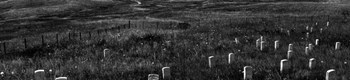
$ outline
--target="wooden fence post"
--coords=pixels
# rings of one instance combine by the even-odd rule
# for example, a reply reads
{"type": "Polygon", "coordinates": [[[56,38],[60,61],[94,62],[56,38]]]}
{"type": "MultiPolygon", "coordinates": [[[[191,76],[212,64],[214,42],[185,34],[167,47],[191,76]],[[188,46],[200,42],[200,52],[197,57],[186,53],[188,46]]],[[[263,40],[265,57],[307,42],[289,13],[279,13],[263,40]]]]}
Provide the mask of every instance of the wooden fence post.
{"type": "Polygon", "coordinates": [[[82,40],[82,34],[83,33],[79,32],[79,39],[82,40]]]}
{"type": "Polygon", "coordinates": [[[89,39],[91,39],[91,32],[89,32],[89,39]]]}
{"type": "Polygon", "coordinates": [[[28,39],[24,38],[24,48],[27,49],[27,40],[28,39]]]}
{"type": "Polygon", "coordinates": [[[59,45],[59,36],[60,35],[56,34],[56,45],[59,45]]]}
{"type": "Polygon", "coordinates": [[[43,47],[45,45],[44,36],[44,35],[41,36],[42,43],[43,47]]]}
{"type": "Polygon", "coordinates": [[[69,31],[68,35],[68,39],[71,40],[70,33],[69,31]]]}
{"type": "Polygon", "coordinates": [[[3,45],[3,53],[6,54],[7,53],[6,50],[6,42],[4,42],[3,45]]]}

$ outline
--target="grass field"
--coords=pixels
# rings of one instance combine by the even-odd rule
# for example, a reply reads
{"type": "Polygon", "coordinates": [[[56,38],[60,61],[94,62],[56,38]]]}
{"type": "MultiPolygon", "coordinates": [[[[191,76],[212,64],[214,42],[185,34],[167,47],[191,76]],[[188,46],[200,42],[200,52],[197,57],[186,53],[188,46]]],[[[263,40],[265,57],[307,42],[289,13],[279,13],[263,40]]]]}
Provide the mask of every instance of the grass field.
{"type": "Polygon", "coordinates": [[[66,8],[60,8],[70,4],[63,4],[45,7],[39,6],[32,8],[8,8],[9,10],[0,10],[2,19],[0,22],[0,41],[7,44],[6,48],[7,53],[3,52],[3,44],[1,44],[0,63],[1,80],[23,80],[34,79],[34,71],[38,69],[45,69],[47,78],[52,80],[56,77],[65,76],[72,80],[146,80],[148,74],[162,74],[161,69],[164,67],[171,67],[172,80],[243,80],[243,75],[242,71],[244,66],[253,66],[253,80],[281,80],[286,77],[290,80],[325,80],[326,71],[330,69],[335,69],[339,79],[344,78],[350,79],[350,63],[349,19],[349,15],[343,13],[350,11],[349,5],[331,3],[317,2],[264,2],[258,3],[240,2],[212,3],[204,5],[197,2],[179,2],[175,3],[149,0],[141,0],[142,4],[137,6],[129,6],[137,3],[126,1],[116,2],[107,6],[89,6],[73,5],[76,7],[66,8]],[[292,67],[287,74],[280,72],[280,61],[287,58],[288,43],[294,45],[293,50],[295,55],[290,59],[292,67]],[[261,51],[255,47],[255,41],[262,36],[266,37],[267,44],[267,50],[261,51]],[[308,56],[303,51],[308,44],[315,44],[315,39],[320,39],[320,46],[315,46],[308,56]],[[316,69],[308,70],[308,60],[315,57],[317,64],[316,69]],[[208,62],[208,56],[213,56],[217,59],[215,67],[209,69],[208,62]],[[190,28],[180,28],[175,25],[183,22],[191,24],[190,28]],[[235,53],[233,64],[228,64],[228,53],[235,53]],[[273,48],[275,39],[281,42],[281,46],[277,51],[273,48]],[[341,42],[341,50],[335,50],[334,48],[336,42],[341,42]],[[29,12],[39,8],[49,12],[44,14],[36,11],[29,12]],[[109,49],[107,57],[103,57],[103,53],[104,49],[109,49]],[[306,26],[313,27],[313,31],[306,30],[306,26]],[[43,34],[45,44],[41,44],[41,37],[43,34]],[[24,38],[27,43],[27,48],[24,48],[24,38]],[[308,31],[310,34],[309,38],[305,38],[308,31]],[[237,45],[234,38],[238,38],[239,42],[237,45]],[[149,10],[140,10],[134,8],[144,8],[149,10]],[[54,10],[55,6],[63,10],[54,10]],[[22,16],[23,13],[28,13],[28,16],[22,16]],[[56,34],[59,40],[57,45],[56,34]],[[328,21],[330,26],[325,26],[328,21]],[[290,30],[290,36],[286,31],[290,30]],[[129,28],[128,20],[131,23],[129,28]],[[21,13],[18,15],[13,13],[21,13]],[[6,15],[14,15],[13,17],[6,15]]]}

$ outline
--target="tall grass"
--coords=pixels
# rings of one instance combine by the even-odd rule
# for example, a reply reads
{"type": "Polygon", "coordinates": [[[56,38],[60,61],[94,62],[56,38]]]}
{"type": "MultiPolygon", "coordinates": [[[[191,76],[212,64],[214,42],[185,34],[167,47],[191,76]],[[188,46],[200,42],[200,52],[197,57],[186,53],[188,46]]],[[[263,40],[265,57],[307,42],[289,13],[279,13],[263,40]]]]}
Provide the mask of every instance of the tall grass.
{"type": "Polygon", "coordinates": [[[134,80],[147,79],[147,75],[152,73],[161,74],[161,67],[170,67],[172,72],[172,79],[187,80],[187,79],[200,80],[229,79],[242,79],[243,75],[242,71],[244,66],[251,66],[254,68],[253,73],[253,79],[270,80],[281,80],[284,75],[279,72],[279,66],[280,60],[287,58],[287,54],[288,44],[294,43],[295,56],[292,60],[292,69],[289,73],[289,79],[296,80],[305,80],[308,75],[313,76],[318,79],[324,79],[325,72],[329,69],[336,69],[338,75],[349,75],[348,71],[350,67],[347,63],[350,62],[349,53],[349,40],[348,36],[349,24],[342,22],[341,18],[335,14],[330,16],[331,27],[324,26],[328,19],[323,14],[317,14],[301,16],[282,15],[269,15],[257,13],[231,13],[233,14],[207,11],[189,12],[178,12],[159,14],[154,14],[153,17],[160,16],[183,21],[188,22],[192,25],[190,29],[180,29],[173,27],[175,23],[155,20],[156,21],[142,21],[135,20],[133,24],[140,26],[129,29],[116,30],[113,27],[126,24],[128,20],[122,20],[94,22],[76,25],[67,25],[73,26],[73,30],[84,32],[85,34],[84,40],[79,40],[76,35],[74,39],[68,40],[66,31],[60,32],[60,44],[57,46],[53,37],[57,33],[46,33],[48,45],[41,46],[39,36],[28,37],[37,39],[31,39],[34,45],[27,49],[15,48],[21,45],[21,38],[12,39],[8,41],[13,41],[16,46],[10,47],[10,53],[0,55],[1,60],[0,72],[5,72],[5,76],[1,77],[3,79],[29,79],[33,78],[33,72],[37,69],[44,69],[48,71],[47,77],[52,79],[58,76],[66,76],[70,79],[76,80],[97,79],[101,80],[112,79],[121,79],[134,80]],[[261,51],[255,47],[255,41],[262,36],[267,37],[268,51],[261,51]],[[304,55],[305,46],[311,43],[316,39],[320,39],[320,46],[316,46],[308,55],[304,55]],[[310,33],[309,39],[305,39],[305,25],[313,26],[315,30],[322,28],[325,29],[323,33],[317,31],[310,33]],[[93,30],[102,30],[105,29],[111,29],[106,33],[102,32],[100,37],[94,32],[93,39],[86,39],[86,32],[93,30]],[[207,59],[210,55],[219,58],[218,63],[214,68],[209,68],[207,59]],[[315,69],[310,73],[308,67],[308,62],[310,58],[315,58],[317,63],[315,69]],[[229,53],[235,53],[235,59],[231,64],[227,64],[227,57],[229,53]],[[111,56],[103,59],[103,50],[107,48],[111,50],[111,56]],[[281,45],[279,50],[275,51],[273,47],[273,42],[278,39],[281,45]],[[334,50],[334,44],[339,41],[343,43],[340,50],[334,50]],[[287,35],[286,30],[291,30],[291,36],[287,35]],[[239,38],[240,44],[235,43],[235,38],[239,38]],[[157,22],[161,23],[160,27],[155,27],[157,22]],[[173,14],[177,16],[163,16],[167,14],[173,14]],[[143,22],[147,25],[140,27],[143,22]],[[117,21],[120,24],[112,24],[117,21]],[[319,25],[313,25],[319,21],[319,25]],[[284,31],[279,31],[281,27],[284,31]],[[100,28],[93,28],[97,26],[100,28]]]}

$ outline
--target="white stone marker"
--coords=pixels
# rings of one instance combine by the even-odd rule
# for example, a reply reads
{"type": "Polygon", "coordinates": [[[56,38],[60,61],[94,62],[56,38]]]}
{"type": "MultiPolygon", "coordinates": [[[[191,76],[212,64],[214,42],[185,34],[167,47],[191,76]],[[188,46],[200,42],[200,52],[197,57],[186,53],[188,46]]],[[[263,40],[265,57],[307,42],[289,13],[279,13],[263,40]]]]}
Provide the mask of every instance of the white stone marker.
{"type": "Polygon", "coordinates": [[[266,47],[266,42],[265,41],[261,41],[260,46],[260,50],[263,51],[266,47]]]}
{"type": "Polygon", "coordinates": [[[305,47],[305,54],[308,55],[309,55],[309,49],[310,51],[309,47],[305,47]]]}
{"type": "Polygon", "coordinates": [[[284,72],[289,69],[290,69],[291,66],[289,61],[287,60],[289,59],[283,59],[282,61],[281,59],[280,66],[280,72],[284,72]]]}
{"type": "Polygon", "coordinates": [[[337,80],[337,77],[335,69],[331,69],[327,71],[326,74],[326,80],[337,80]]]}
{"type": "Polygon", "coordinates": [[[279,47],[279,40],[276,40],[275,43],[274,47],[276,51],[279,47]]]}
{"type": "Polygon", "coordinates": [[[336,42],[335,49],[336,50],[340,49],[340,42],[336,42]]]}
{"type": "Polygon", "coordinates": [[[39,70],[34,71],[35,75],[35,80],[46,80],[45,75],[45,71],[43,69],[39,69],[39,70]]]}
{"type": "Polygon", "coordinates": [[[287,59],[291,59],[293,57],[294,53],[293,51],[289,50],[287,53],[287,59]]]}
{"type": "Polygon", "coordinates": [[[328,27],[329,26],[329,22],[328,20],[326,26],[328,27]]]}
{"type": "Polygon", "coordinates": [[[68,78],[66,77],[59,77],[55,78],[55,80],[68,80],[68,78]]]}
{"type": "Polygon", "coordinates": [[[311,52],[313,49],[313,45],[312,44],[308,44],[308,47],[311,52]]]}
{"type": "Polygon", "coordinates": [[[309,38],[309,32],[306,33],[306,38],[309,38]]]}
{"type": "Polygon", "coordinates": [[[256,42],[256,48],[259,48],[260,46],[260,44],[261,40],[259,39],[257,39],[256,42]]]}
{"type": "Polygon", "coordinates": [[[311,34],[313,31],[313,27],[311,27],[310,30],[311,34]]]}
{"type": "Polygon", "coordinates": [[[324,32],[323,31],[323,28],[320,28],[320,33],[324,32]]]}
{"type": "Polygon", "coordinates": [[[148,76],[148,80],[159,80],[159,75],[157,74],[149,74],[148,76]]]}
{"type": "Polygon", "coordinates": [[[309,26],[306,26],[306,31],[309,31],[309,26]]]}
{"type": "Polygon", "coordinates": [[[315,45],[318,46],[319,44],[319,39],[316,39],[315,41],[315,45]]]}
{"type": "Polygon", "coordinates": [[[315,58],[311,58],[310,60],[309,58],[309,69],[314,69],[316,65],[316,61],[315,58]]]}
{"type": "Polygon", "coordinates": [[[235,38],[236,45],[237,44],[239,44],[240,43],[238,38],[235,38]]]}
{"type": "Polygon", "coordinates": [[[292,51],[293,49],[293,44],[289,44],[288,49],[288,51],[292,51]]]}
{"type": "Polygon", "coordinates": [[[103,52],[103,57],[106,58],[107,54],[109,54],[110,49],[109,51],[109,49],[104,49],[103,52]]]}
{"type": "Polygon", "coordinates": [[[243,74],[244,73],[243,79],[244,77],[244,80],[253,80],[252,77],[253,79],[252,75],[253,77],[253,68],[250,66],[246,66],[245,65],[244,70],[243,74]]]}
{"type": "Polygon", "coordinates": [[[234,58],[234,53],[229,53],[228,58],[228,64],[231,64],[233,62],[234,58]]]}
{"type": "Polygon", "coordinates": [[[162,73],[163,79],[170,79],[171,77],[171,72],[170,67],[163,67],[162,69],[162,73]]]}
{"type": "Polygon", "coordinates": [[[210,56],[209,58],[208,56],[209,66],[211,68],[215,66],[215,61],[214,56],[210,56]]]}
{"type": "Polygon", "coordinates": [[[260,41],[265,41],[263,36],[260,36],[260,41]]]}

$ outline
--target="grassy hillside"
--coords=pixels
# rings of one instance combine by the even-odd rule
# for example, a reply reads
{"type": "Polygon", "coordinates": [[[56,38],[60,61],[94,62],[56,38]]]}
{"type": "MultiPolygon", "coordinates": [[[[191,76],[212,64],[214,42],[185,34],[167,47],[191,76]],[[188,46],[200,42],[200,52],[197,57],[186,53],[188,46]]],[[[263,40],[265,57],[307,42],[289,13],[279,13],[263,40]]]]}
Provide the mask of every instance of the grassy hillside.
{"type": "MultiPolygon", "coordinates": [[[[81,17],[62,20],[48,20],[28,19],[16,21],[10,21],[0,24],[1,39],[8,38],[3,40],[7,42],[8,53],[0,53],[0,71],[5,73],[0,75],[0,79],[8,80],[19,79],[33,79],[33,71],[39,69],[46,69],[47,78],[53,79],[54,77],[65,76],[73,80],[112,80],[116,79],[129,80],[143,80],[147,79],[147,75],[153,73],[161,75],[161,67],[170,67],[172,72],[172,79],[177,80],[242,80],[243,75],[242,72],[244,66],[251,66],[254,68],[253,73],[253,79],[266,80],[282,80],[282,78],[289,78],[286,80],[305,80],[308,78],[314,80],[324,80],[326,71],[330,69],[336,69],[336,75],[349,77],[350,61],[349,54],[350,41],[349,22],[343,17],[342,12],[348,10],[347,5],[317,3],[311,2],[289,2],[267,3],[214,3],[201,6],[191,3],[176,3],[182,6],[171,6],[171,3],[154,3],[151,1],[147,1],[147,5],[139,5],[143,8],[150,9],[146,11],[134,10],[133,3],[128,3],[103,10],[93,10],[74,14],[81,17]],[[292,66],[287,76],[279,71],[280,60],[287,58],[287,50],[290,43],[294,44],[295,54],[291,60],[292,66]],[[261,36],[265,36],[267,43],[267,50],[261,51],[255,47],[255,41],[261,36]],[[315,39],[320,39],[320,46],[315,46],[308,56],[304,52],[305,46],[309,44],[314,44],[315,39]],[[213,68],[208,67],[208,56],[214,56],[217,60],[217,65],[213,68]],[[316,68],[312,70],[308,69],[308,60],[315,57],[317,64],[316,68]],[[275,40],[281,40],[281,47],[277,50],[273,50],[273,44],[275,40]],[[180,28],[175,25],[181,22],[185,22],[192,25],[188,28],[180,28]],[[227,59],[229,53],[235,53],[233,64],[228,64],[227,59]],[[341,42],[341,50],[334,50],[334,45],[337,41],[341,42]],[[106,58],[102,55],[104,49],[110,49],[106,58]],[[28,48],[24,48],[23,39],[28,41],[28,48]],[[306,26],[313,27],[313,32],[306,30],[306,26]],[[86,16],[81,14],[97,14],[97,16],[86,16]],[[41,35],[43,35],[45,40],[43,45],[41,42],[41,35]],[[310,37],[306,38],[306,32],[310,32],[310,37]],[[58,34],[58,44],[56,41],[56,34],[58,34]],[[235,38],[238,38],[239,43],[236,43],[235,38]],[[329,20],[330,26],[325,25],[329,20]],[[131,21],[130,28],[127,21],[131,21]],[[290,36],[286,31],[290,31],[290,36]],[[189,5],[195,6],[188,8],[189,5]]],[[[7,15],[11,15],[8,11],[7,15]]]]}
{"type": "Polygon", "coordinates": [[[1,12],[0,16],[5,19],[13,19],[27,17],[49,16],[57,15],[64,16],[70,16],[70,14],[73,14],[79,12],[79,11],[99,9],[99,8],[109,6],[115,5],[121,3],[121,1],[103,0],[11,0],[4,2],[0,3],[1,4],[0,8],[0,12],[1,12]]]}

